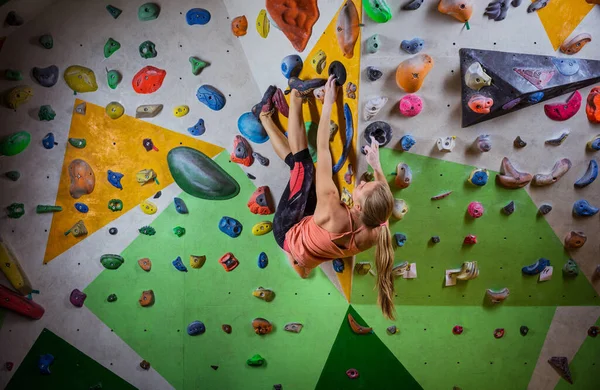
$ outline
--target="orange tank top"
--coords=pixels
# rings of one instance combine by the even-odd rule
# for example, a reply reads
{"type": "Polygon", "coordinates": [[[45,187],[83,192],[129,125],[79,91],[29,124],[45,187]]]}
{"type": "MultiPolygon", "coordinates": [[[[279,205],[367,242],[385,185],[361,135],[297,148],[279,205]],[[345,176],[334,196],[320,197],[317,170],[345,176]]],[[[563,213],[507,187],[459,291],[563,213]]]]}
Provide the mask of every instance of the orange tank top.
{"type": "MultiPolygon", "coordinates": [[[[311,269],[319,266],[322,262],[356,255],[361,251],[356,245],[354,236],[365,227],[363,226],[357,229],[342,233],[332,233],[317,225],[312,215],[304,218],[290,229],[286,234],[284,244],[284,249],[291,254],[294,259],[298,262],[300,266],[311,269]],[[337,245],[334,241],[346,236],[351,234],[351,236],[348,248],[344,248],[337,245]]],[[[347,211],[351,226],[353,225],[349,209],[344,205],[347,211]]]]}

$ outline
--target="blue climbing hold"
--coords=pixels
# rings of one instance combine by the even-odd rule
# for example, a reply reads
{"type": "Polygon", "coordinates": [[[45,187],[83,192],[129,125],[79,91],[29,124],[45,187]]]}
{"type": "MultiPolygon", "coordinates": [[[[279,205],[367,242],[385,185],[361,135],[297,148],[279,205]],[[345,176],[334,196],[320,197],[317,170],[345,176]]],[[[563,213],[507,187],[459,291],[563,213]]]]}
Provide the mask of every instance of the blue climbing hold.
{"type": "Polygon", "coordinates": [[[242,225],[239,221],[235,219],[230,217],[225,216],[220,219],[219,225],[219,230],[233,238],[237,237],[241,234],[242,230],[242,225]]]}
{"type": "Polygon", "coordinates": [[[56,145],[54,135],[52,132],[50,132],[43,138],[42,143],[44,148],[47,149],[51,149],[56,145]]]}
{"type": "Polygon", "coordinates": [[[484,186],[487,184],[489,177],[488,171],[483,169],[479,169],[474,171],[469,179],[469,180],[473,185],[478,186],[484,186]]]}
{"type": "Polygon", "coordinates": [[[205,9],[199,8],[191,8],[186,14],[186,20],[188,25],[203,25],[207,24],[210,20],[211,16],[210,12],[205,9]]]}
{"type": "Polygon", "coordinates": [[[74,205],[76,209],[76,210],[82,213],[86,213],[89,211],[89,207],[86,204],[78,202],[74,205]]]}
{"type": "Polygon", "coordinates": [[[342,260],[338,258],[333,260],[333,267],[336,273],[341,273],[343,272],[345,267],[344,264],[343,260],[342,260]]]}
{"type": "Polygon", "coordinates": [[[591,205],[587,200],[583,199],[576,201],[573,206],[573,213],[578,216],[583,217],[593,216],[599,212],[599,209],[591,205]]]}
{"type": "Polygon", "coordinates": [[[534,104],[539,102],[543,99],[544,95],[544,92],[539,91],[539,92],[532,93],[532,94],[526,97],[526,101],[531,104],[534,104]]]}
{"type": "Polygon", "coordinates": [[[268,258],[265,252],[261,252],[258,257],[258,267],[262,269],[266,268],[268,264],[268,258]]]}
{"type": "Polygon", "coordinates": [[[419,52],[423,49],[424,45],[424,40],[420,38],[417,37],[410,40],[403,40],[401,43],[401,49],[410,54],[415,54],[419,52]]]}
{"type": "Polygon", "coordinates": [[[221,110],[225,104],[225,98],[223,94],[215,88],[209,85],[203,85],[198,88],[196,95],[199,101],[204,104],[211,109],[217,111],[221,110]]]}
{"type": "Polygon", "coordinates": [[[188,131],[191,135],[196,136],[203,135],[205,132],[205,125],[204,121],[201,117],[196,124],[192,127],[188,127],[188,131]]]}
{"type": "Polygon", "coordinates": [[[172,261],[173,266],[178,270],[182,272],[188,272],[187,268],[185,266],[182,261],[181,257],[178,256],[175,260],[172,261]]]}
{"type": "Polygon", "coordinates": [[[416,144],[416,140],[410,135],[406,135],[402,137],[400,141],[401,145],[403,151],[408,151],[416,144]]]}
{"type": "Polygon", "coordinates": [[[246,112],[240,116],[237,123],[238,129],[242,135],[251,141],[255,143],[261,144],[270,139],[266,132],[259,120],[250,112],[246,112]]]}
{"type": "Polygon", "coordinates": [[[183,200],[177,197],[175,197],[174,200],[175,207],[177,212],[181,214],[188,214],[188,209],[186,205],[183,200]]]}
{"type": "Polygon", "coordinates": [[[298,77],[302,69],[303,65],[303,61],[299,55],[287,55],[282,61],[281,65],[281,69],[282,73],[287,80],[291,77],[298,77]]]}
{"type": "Polygon", "coordinates": [[[528,266],[523,267],[522,270],[523,273],[529,275],[536,275],[543,271],[546,267],[550,265],[550,261],[549,260],[544,258],[540,258],[537,262],[528,266]]]}
{"type": "Polygon", "coordinates": [[[187,331],[188,335],[193,336],[205,333],[206,328],[204,324],[200,321],[192,321],[187,327],[187,331]]]}
{"type": "Polygon", "coordinates": [[[579,63],[576,59],[560,58],[555,58],[551,59],[557,69],[562,75],[567,76],[571,76],[575,74],[579,71],[580,67],[579,63]]]}
{"type": "Polygon", "coordinates": [[[353,122],[351,109],[346,102],[344,105],[344,117],[346,124],[346,138],[342,153],[337,163],[333,167],[333,173],[338,173],[345,163],[349,152],[351,148],[354,132],[353,122]]]}
{"type": "Polygon", "coordinates": [[[121,190],[123,189],[122,185],[120,182],[121,178],[125,175],[123,174],[118,172],[114,172],[110,170],[108,170],[107,175],[108,180],[110,184],[117,188],[121,190]]]}
{"type": "Polygon", "coordinates": [[[399,247],[403,247],[407,240],[407,236],[401,233],[395,233],[394,236],[395,241],[397,246],[399,247]]]}
{"type": "Polygon", "coordinates": [[[54,356],[50,354],[44,354],[39,357],[38,364],[38,368],[40,373],[44,375],[49,375],[51,374],[49,366],[53,363],[54,359],[54,356]]]}

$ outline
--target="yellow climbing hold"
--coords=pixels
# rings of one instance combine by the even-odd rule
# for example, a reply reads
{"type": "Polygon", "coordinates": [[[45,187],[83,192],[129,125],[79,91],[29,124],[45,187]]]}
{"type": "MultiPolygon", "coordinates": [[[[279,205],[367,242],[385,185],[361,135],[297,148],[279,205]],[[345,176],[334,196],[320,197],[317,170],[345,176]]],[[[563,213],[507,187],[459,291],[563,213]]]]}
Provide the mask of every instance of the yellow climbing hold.
{"type": "Polygon", "coordinates": [[[178,117],[182,117],[188,114],[189,112],[189,107],[186,105],[181,105],[174,108],[173,111],[174,116],[178,117]]]}
{"type": "Polygon", "coordinates": [[[267,14],[266,10],[262,9],[259,13],[256,20],[256,27],[257,31],[262,38],[267,38],[268,35],[270,30],[270,22],[267,16],[267,14]]]}
{"type": "Polygon", "coordinates": [[[9,108],[13,109],[17,109],[21,105],[29,101],[33,95],[33,91],[31,87],[27,86],[17,86],[10,91],[7,96],[6,101],[9,108]]]}
{"type": "Polygon", "coordinates": [[[67,68],[64,73],[64,78],[67,84],[74,92],[78,92],[82,93],[87,92],[95,92],[98,88],[94,72],[90,69],[82,66],[75,65],[67,68]]]}
{"type": "Polygon", "coordinates": [[[327,57],[325,52],[323,50],[320,50],[312,57],[311,61],[311,65],[315,71],[320,75],[325,67],[327,57]]]}
{"type": "Polygon", "coordinates": [[[206,261],[206,257],[205,255],[199,256],[194,255],[190,255],[190,266],[197,269],[202,267],[205,263],[206,261]]]}
{"type": "Polygon", "coordinates": [[[106,112],[108,116],[112,119],[117,119],[121,117],[124,114],[125,110],[123,106],[120,103],[116,102],[110,102],[106,107],[106,112]]]}
{"type": "Polygon", "coordinates": [[[10,248],[0,239],[0,268],[6,277],[15,289],[24,295],[31,293],[32,289],[31,285],[26,275],[22,269],[16,257],[10,248]]]}
{"type": "Polygon", "coordinates": [[[253,235],[258,236],[264,235],[272,231],[272,222],[268,221],[263,221],[265,222],[260,222],[254,225],[252,229],[252,231],[253,235]]]}
{"type": "Polygon", "coordinates": [[[157,205],[147,200],[144,200],[140,205],[141,210],[146,214],[150,214],[149,215],[156,213],[158,208],[157,205]]]}

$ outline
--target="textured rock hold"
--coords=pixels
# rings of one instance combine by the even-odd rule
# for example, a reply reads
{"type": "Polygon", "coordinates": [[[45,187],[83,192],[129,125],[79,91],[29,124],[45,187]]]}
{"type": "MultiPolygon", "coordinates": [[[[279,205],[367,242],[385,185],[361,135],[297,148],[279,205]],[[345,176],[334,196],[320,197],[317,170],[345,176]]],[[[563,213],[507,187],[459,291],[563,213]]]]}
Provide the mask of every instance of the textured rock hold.
{"type": "Polygon", "coordinates": [[[568,172],[572,165],[570,159],[565,158],[556,162],[550,174],[537,174],[533,177],[532,184],[538,186],[544,186],[549,185],[555,183],[563,176],[568,172]]]}
{"type": "Polygon", "coordinates": [[[247,19],[245,15],[243,15],[234,18],[231,23],[231,30],[234,36],[238,37],[247,35],[248,23],[247,19]]]}
{"type": "Polygon", "coordinates": [[[239,264],[239,260],[235,257],[233,253],[229,252],[225,254],[219,259],[219,263],[222,265],[226,272],[230,272],[234,270],[239,264]]]}
{"type": "Polygon", "coordinates": [[[580,33],[572,38],[568,38],[561,44],[560,49],[561,52],[566,54],[571,55],[578,53],[587,43],[591,42],[592,38],[590,34],[586,33],[580,33]]]}
{"type": "Polygon", "coordinates": [[[598,213],[599,209],[591,205],[587,200],[583,199],[576,201],[573,206],[573,214],[580,217],[589,217],[594,215],[598,213]]]}
{"type": "Polygon", "coordinates": [[[472,0],[440,0],[438,7],[438,11],[444,14],[452,16],[461,22],[466,23],[470,18],[472,14],[473,10],[472,0]]]}
{"type": "Polygon", "coordinates": [[[124,258],[118,255],[114,254],[106,254],[101,256],[100,261],[103,266],[107,269],[115,270],[119,268],[124,262],[124,258]]]}
{"type": "Polygon", "coordinates": [[[468,182],[476,186],[480,187],[486,185],[488,181],[489,175],[487,169],[474,169],[471,173],[468,179],[468,182]]]}
{"type": "Polygon", "coordinates": [[[199,335],[205,333],[206,329],[206,328],[203,322],[197,320],[192,322],[187,326],[187,331],[188,335],[193,336],[199,335]]]}
{"type": "Polygon", "coordinates": [[[568,249],[576,249],[580,248],[586,243],[587,239],[587,237],[584,232],[578,231],[570,231],[565,238],[564,243],[565,241],[565,247],[568,249]]]}
{"type": "Polygon", "coordinates": [[[272,214],[276,211],[273,205],[272,206],[270,191],[268,186],[261,186],[255,190],[247,204],[248,207],[253,214],[257,214],[264,215],[272,214]]]}
{"type": "Polygon", "coordinates": [[[258,298],[267,302],[271,302],[275,297],[275,292],[269,289],[266,289],[262,287],[258,287],[257,289],[253,291],[253,296],[257,297],[258,298]]]}
{"type": "Polygon", "coordinates": [[[420,52],[423,48],[424,46],[424,40],[420,38],[417,37],[410,40],[403,40],[400,45],[401,49],[410,54],[416,54],[420,52]]]}
{"type": "Polygon", "coordinates": [[[138,264],[144,271],[148,272],[151,270],[152,264],[151,260],[147,258],[143,258],[138,260],[138,264]]]}
{"type": "Polygon", "coordinates": [[[506,188],[514,189],[523,187],[527,185],[534,177],[530,174],[525,172],[521,172],[515,169],[506,156],[502,161],[500,173],[496,176],[500,184],[506,188]]]}
{"type": "Polygon", "coordinates": [[[482,204],[478,202],[471,202],[468,206],[467,212],[471,217],[476,219],[482,217],[484,213],[484,208],[482,204]]]}
{"type": "Polygon", "coordinates": [[[423,105],[422,100],[419,96],[413,94],[409,94],[404,96],[400,99],[399,106],[400,113],[405,116],[409,117],[413,117],[419,114],[422,110],[423,105]]]}
{"type": "Polygon", "coordinates": [[[573,259],[569,259],[565,264],[563,267],[562,271],[564,276],[567,277],[574,277],[578,276],[579,272],[579,269],[576,263],[573,259]]]}
{"type": "Polygon", "coordinates": [[[82,159],[74,159],[69,165],[68,169],[70,180],[70,186],[69,191],[71,196],[75,199],[77,199],[84,195],[92,193],[95,186],[95,175],[90,165],[82,159]]]}
{"type": "Polygon", "coordinates": [[[50,105],[42,105],[39,110],[38,113],[38,117],[40,121],[50,121],[54,119],[56,115],[55,111],[54,111],[50,105]]]}
{"type": "Polygon", "coordinates": [[[69,299],[71,304],[76,307],[82,307],[87,296],[86,294],[77,289],[73,289],[71,293],[69,299]]]}
{"type": "Polygon", "coordinates": [[[271,333],[271,332],[273,328],[272,324],[267,320],[263,318],[256,318],[252,321],[252,325],[256,334],[259,335],[265,335],[271,333]]]}
{"type": "Polygon", "coordinates": [[[353,58],[354,54],[354,48],[360,32],[358,11],[353,1],[347,0],[346,1],[338,13],[337,26],[337,38],[338,44],[345,58],[353,58]]]}
{"type": "Polygon", "coordinates": [[[148,40],[141,43],[138,48],[140,56],[145,59],[155,58],[157,55],[155,44],[151,41],[148,40]]]}
{"type": "Polygon", "coordinates": [[[310,63],[314,70],[319,74],[321,74],[325,67],[327,59],[326,53],[322,50],[318,50],[311,59],[310,63]]]}
{"type": "Polygon", "coordinates": [[[173,232],[177,237],[181,237],[186,234],[186,229],[180,226],[177,226],[173,228],[173,232]]]}
{"type": "MultiPolygon", "coordinates": [[[[153,291],[154,290],[147,290],[143,291],[141,296],[139,300],[140,305],[144,307],[150,306],[154,304],[155,300],[155,295],[153,291]]],[[[148,366],[149,368],[149,363],[148,366]]]]}
{"type": "MultiPolygon", "coordinates": [[[[152,66],[146,66],[138,71],[132,80],[132,84],[134,91],[140,94],[149,94],[157,91],[161,87],[165,77],[167,73],[165,70],[152,66]]],[[[142,107],[146,107],[157,106],[155,105],[150,105],[146,106],[139,106],[142,107]]]]}
{"type": "Polygon", "coordinates": [[[120,15],[122,12],[122,10],[116,7],[111,5],[107,5],[106,8],[110,15],[115,19],[117,19],[120,15]]]}
{"type": "Polygon", "coordinates": [[[136,118],[152,118],[156,116],[161,112],[163,108],[163,104],[154,104],[150,105],[142,105],[137,107],[136,110],[136,118]]]}
{"type": "Polygon", "coordinates": [[[211,109],[215,111],[219,111],[224,107],[225,103],[225,98],[223,94],[213,86],[207,85],[205,84],[198,88],[196,95],[199,101],[204,104],[211,109]]]}
{"type": "Polygon", "coordinates": [[[303,52],[312,33],[313,26],[320,16],[318,7],[317,0],[297,0],[293,1],[287,0],[266,0],[266,8],[273,22],[286,36],[294,48],[299,52],[303,52]]]}

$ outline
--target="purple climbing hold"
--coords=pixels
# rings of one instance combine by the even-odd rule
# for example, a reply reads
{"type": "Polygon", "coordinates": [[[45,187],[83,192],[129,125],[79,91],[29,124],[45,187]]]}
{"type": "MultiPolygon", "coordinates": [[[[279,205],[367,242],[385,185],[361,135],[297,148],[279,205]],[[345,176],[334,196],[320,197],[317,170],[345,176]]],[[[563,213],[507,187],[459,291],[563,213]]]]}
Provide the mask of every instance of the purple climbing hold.
{"type": "Polygon", "coordinates": [[[52,87],[57,83],[58,79],[59,70],[57,66],[53,65],[45,68],[40,68],[34,67],[32,71],[32,75],[35,80],[41,85],[45,87],[52,87]]]}
{"type": "Polygon", "coordinates": [[[86,294],[81,291],[77,289],[74,289],[71,293],[69,299],[72,305],[78,307],[82,307],[87,296],[86,294]]]}

